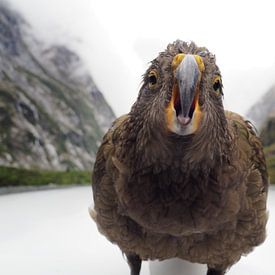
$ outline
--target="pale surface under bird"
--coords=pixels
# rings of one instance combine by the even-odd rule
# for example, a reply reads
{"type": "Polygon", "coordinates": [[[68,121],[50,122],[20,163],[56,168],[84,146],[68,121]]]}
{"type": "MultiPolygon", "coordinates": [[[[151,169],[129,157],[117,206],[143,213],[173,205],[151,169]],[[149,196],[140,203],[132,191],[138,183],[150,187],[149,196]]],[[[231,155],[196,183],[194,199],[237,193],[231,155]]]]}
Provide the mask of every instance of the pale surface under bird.
{"type": "Polygon", "coordinates": [[[131,275],[139,275],[142,260],[179,258],[194,262],[207,264],[208,268],[207,275],[222,275],[244,255],[250,252],[265,240],[265,229],[267,220],[266,203],[268,187],[268,179],[264,155],[261,144],[250,123],[237,114],[224,110],[222,100],[223,96],[221,75],[213,54],[203,47],[198,47],[193,43],[177,41],[168,46],[151,64],[144,76],[144,80],[137,99],[128,114],[117,119],[105,136],[97,154],[92,183],[95,206],[90,212],[100,231],[112,242],[118,245],[127,258],[131,271],[131,275]]]}

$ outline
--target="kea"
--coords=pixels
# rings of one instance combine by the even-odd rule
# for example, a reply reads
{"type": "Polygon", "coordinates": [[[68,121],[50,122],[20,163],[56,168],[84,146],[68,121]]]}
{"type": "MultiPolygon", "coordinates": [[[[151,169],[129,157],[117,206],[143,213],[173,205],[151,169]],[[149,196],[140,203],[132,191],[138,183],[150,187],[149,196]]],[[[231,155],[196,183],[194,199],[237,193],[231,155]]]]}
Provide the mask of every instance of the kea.
{"type": "Polygon", "coordinates": [[[92,177],[92,183],[94,206],[90,213],[97,225],[99,231],[113,243],[117,244],[127,259],[130,269],[131,275],[139,275],[143,260],[163,260],[171,258],[178,258],[207,265],[207,275],[222,275],[243,256],[265,241],[267,217],[266,205],[268,189],[268,178],[265,160],[261,143],[252,124],[236,113],[223,110],[223,88],[220,70],[216,64],[216,58],[206,47],[199,47],[193,42],[184,42],[178,40],[171,44],[153,60],[144,75],[139,94],[129,113],[116,119],[106,134],[98,151],[92,177]]]}

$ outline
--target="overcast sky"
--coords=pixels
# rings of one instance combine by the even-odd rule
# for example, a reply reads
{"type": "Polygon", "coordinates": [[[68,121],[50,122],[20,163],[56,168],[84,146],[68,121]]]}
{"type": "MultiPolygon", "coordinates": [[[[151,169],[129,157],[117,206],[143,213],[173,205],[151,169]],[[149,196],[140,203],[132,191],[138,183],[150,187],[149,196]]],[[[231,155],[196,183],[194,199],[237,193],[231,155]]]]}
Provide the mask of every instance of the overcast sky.
{"type": "Polygon", "coordinates": [[[137,95],[142,76],[148,63],[171,42],[177,39],[188,41],[192,40],[200,46],[205,46],[216,55],[218,64],[223,75],[225,98],[225,106],[230,109],[244,114],[250,105],[256,101],[275,81],[275,41],[274,28],[275,24],[274,7],[273,0],[249,1],[232,0],[228,1],[208,0],[184,1],[156,1],[140,0],[136,1],[118,0],[114,1],[94,0],[6,0],[23,13],[40,37],[54,43],[65,43],[76,49],[85,61],[91,72],[97,84],[115,111],[117,115],[128,112],[137,95]]]}

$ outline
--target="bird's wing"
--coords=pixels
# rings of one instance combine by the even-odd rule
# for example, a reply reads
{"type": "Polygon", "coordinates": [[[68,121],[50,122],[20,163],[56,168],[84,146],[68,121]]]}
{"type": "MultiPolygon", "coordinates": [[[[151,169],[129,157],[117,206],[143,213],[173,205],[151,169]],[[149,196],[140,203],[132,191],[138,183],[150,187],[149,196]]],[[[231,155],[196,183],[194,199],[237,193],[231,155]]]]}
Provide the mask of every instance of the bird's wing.
{"type": "Polygon", "coordinates": [[[233,127],[234,127],[238,137],[239,143],[240,148],[245,157],[250,163],[253,171],[259,173],[260,176],[258,182],[258,186],[262,188],[262,191],[267,192],[268,188],[268,176],[265,158],[262,145],[260,140],[256,133],[256,130],[253,125],[249,121],[245,120],[239,115],[235,113],[226,111],[226,115],[228,120],[233,127]]]}
{"type": "Polygon", "coordinates": [[[101,179],[106,173],[106,166],[108,171],[108,162],[112,162],[112,158],[114,151],[114,146],[113,142],[114,134],[115,132],[115,135],[119,135],[120,129],[124,122],[127,118],[129,116],[125,115],[120,117],[113,122],[112,126],[107,132],[103,138],[102,144],[100,146],[97,153],[96,160],[94,167],[92,179],[92,186],[94,193],[100,183],[101,179]]]}
{"type": "Polygon", "coordinates": [[[256,134],[255,129],[249,121],[245,121],[241,116],[233,113],[227,113],[227,118],[233,128],[235,134],[238,156],[238,163],[241,167],[243,162],[246,164],[248,174],[245,181],[246,195],[243,199],[243,206],[238,216],[238,222],[236,230],[238,235],[243,237],[249,240],[249,247],[260,245],[265,240],[266,234],[265,230],[268,216],[266,209],[266,205],[268,189],[268,175],[262,146],[260,141],[256,134]]]}
{"type": "MultiPolygon", "coordinates": [[[[113,159],[115,149],[114,142],[113,143],[114,138],[120,135],[120,132],[123,125],[128,116],[129,115],[124,115],[115,120],[112,126],[105,135],[103,139],[102,143],[98,150],[92,176],[92,184],[93,194],[95,205],[100,208],[105,201],[104,199],[105,195],[113,191],[114,187],[109,188],[113,183],[114,176],[116,178],[117,169],[115,169],[114,158],[113,159]]],[[[95,219],[97,213],[93,210],[91,214],[92,218],[95,219]]],[[[114,194],[109,194],[109,198],[113,195],[115,198],[114,194]]]]}
{"type": "Polygon", "coordinates": [[[248,121],[246,121],[246,125],[249,133],[249,142],[251,146],[253,151],[252,156],[252,162],[254,165],[255,169],[257,169],[260,173],[261,174],[264,191],[266,191],[267,193],[269,181],[268,180],[268,175],[265,157],[263,150],[262,144],[259,138],[256,134],[256,132],[254,126],[248,121]]]}

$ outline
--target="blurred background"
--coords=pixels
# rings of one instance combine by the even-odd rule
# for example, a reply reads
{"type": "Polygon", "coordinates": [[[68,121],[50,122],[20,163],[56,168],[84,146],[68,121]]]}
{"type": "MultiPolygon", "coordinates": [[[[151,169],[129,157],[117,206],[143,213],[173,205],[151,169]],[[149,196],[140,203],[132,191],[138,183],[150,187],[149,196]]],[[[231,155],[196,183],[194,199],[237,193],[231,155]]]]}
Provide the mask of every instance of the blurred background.
{"type": "MultiPolygon", "coordinates": [[[[263,141],[268,164],[271,183],[275,183],[275,41],[273,34],[275,23],[273,2],[265,0],[245,1],[173,1],[138,1],[70,0],[0,0],[0,193],[5,194],[16,191],[22,191],[61,186],[86,185],[90,183],[90,176],[98,147],[104,134],[116,117],[128,112],[136,99],[141,82],[142,76],[151,60],[170,43],[176,40],[193,41],[200,46],[205,46],[215,55],[223,77],[225,108],[239,113],[253,121],[263,141]]],[[[0,200],[14,204],[16,199],[30,211],[32,204],[28,197],[29,209],[22,197],[2,196],[0,200]]],[[[8,219],[13,212],[17,216],[16,208],[9,208],[6,212],[2,209],[3,218],[8,219]]],[[[10,226],[2,231],[3,240],[10,240],[10,226]]],[[[84,188],[86,194],[85,206],[91,198],[90,189],[84,188]]],[[[26,221],[22,222],[11,226],[22,226],[26,221]]]]}

